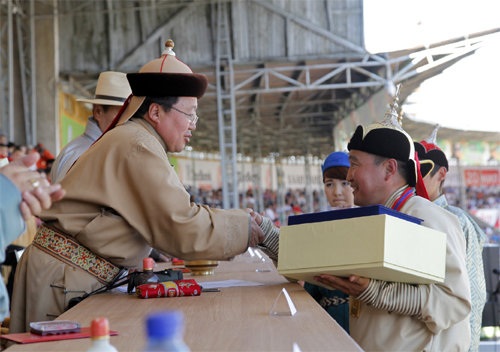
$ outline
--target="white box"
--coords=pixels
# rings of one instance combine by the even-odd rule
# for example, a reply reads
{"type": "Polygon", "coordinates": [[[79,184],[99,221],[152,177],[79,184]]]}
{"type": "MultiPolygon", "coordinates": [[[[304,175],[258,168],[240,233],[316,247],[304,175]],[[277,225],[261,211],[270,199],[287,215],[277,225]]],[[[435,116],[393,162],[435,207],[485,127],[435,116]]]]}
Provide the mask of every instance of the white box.
{"type": "Polygon", "coordinates": [[[445,274],[446,252],[446,234],[435,230],[384,214],[347,219],[286,226],[280,229],[278,270],[281,275],[330,288],[314,280],[313,277],[322,274],[328,274],[344,277],[355,275],[392,282],[401,282],[415,284],[426,284],[443,282],[445,274]]]}

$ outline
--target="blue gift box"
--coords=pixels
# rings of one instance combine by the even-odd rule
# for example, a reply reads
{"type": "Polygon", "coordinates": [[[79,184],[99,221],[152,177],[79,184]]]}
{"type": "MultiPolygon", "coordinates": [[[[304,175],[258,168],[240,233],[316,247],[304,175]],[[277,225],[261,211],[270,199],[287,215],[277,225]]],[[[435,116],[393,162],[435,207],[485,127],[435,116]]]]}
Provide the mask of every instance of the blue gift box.
{"type": "Polygon", "coordinates": [[[385,214],[420,225],[424,220],[405,214],[381,205],[371,205],[373,206],[360,207],[343,209],[314,213],[298,215],[293,215],[288,217],[288,225],[294,225],[328,221],[354,218],[385,214]]]}

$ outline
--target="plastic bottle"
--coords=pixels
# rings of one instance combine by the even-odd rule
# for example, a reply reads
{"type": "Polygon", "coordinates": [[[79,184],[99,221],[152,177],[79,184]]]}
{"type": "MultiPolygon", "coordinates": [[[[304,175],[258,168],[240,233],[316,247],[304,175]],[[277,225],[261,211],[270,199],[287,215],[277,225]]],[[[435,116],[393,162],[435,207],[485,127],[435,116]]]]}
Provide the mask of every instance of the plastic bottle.
{"type": "Polygon", "coordinates": [[[116,348],[110,344],[109,327],[109,323],[107,318],[97,318],[92,321],[90,330],[91,332],[91,336],[92,344],[90,348],[85,351],[87,352],[119,352],[116,348]]]}
{"type": "Polygon", "coordinates": [[[169,311],[151,314],[147,319],[147,326],[148,344],[146,348],[143,352],[157,352],[161,351],[180,352],[190,352],[189,347],[183,342],[184,318],[182,312],[178,311],[169,311]]]}
{"type": "Polygon", "coordinates": [[[153,273],[154,261],[152,258],[144,258],[143,261],[143,270],[142,274],[138,277],[138,286],[146,284],[156,283],[160,282],[158,276],[153,273]]]}

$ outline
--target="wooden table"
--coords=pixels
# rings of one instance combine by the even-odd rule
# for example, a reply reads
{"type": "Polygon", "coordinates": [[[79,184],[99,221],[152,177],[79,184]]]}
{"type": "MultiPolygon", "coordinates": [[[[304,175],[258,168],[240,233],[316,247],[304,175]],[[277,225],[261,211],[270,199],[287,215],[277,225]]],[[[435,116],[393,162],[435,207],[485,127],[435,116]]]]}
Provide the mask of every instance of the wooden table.
{"type": "MultiPolygon", "coordinates": [[[[59,317],[58,320],[73,320],[81,322],[83,326],[89,326],[93,318],[103,316],[109,319],[111,329],[119,332],[119,336],[111,337],[111,343],[120,351],[141,351],[146,346],[145,318],[149,313],[161,310],[180,310],[184,312],[186,325],[184,339],[192,351],[291,351],[295,341],[302,351],[361,351],[361,349],[335,321],[314,300],[300,285],[286,281],[269,262],[272,272],[262,273],[254,272],[259,264],[247,262],[248,257],[240,256],[232,262],[222,262],[213,276],[193,276],[185,273],[185,279],[194,278],[199,282],[235,279],[264,283],[264,286],[221,288],[221,292],[202,293],[199,297],[190,297],[143,299],[120,292],[110,292],[90,297],[59,317]],[[270,316],[271,309],[282,289],[286,288],[297,309],[295,316],[270,316]]],[[[90,345],[90,339],[81,339],[12,346],[7,351],[85,351],[90,345]]]]}

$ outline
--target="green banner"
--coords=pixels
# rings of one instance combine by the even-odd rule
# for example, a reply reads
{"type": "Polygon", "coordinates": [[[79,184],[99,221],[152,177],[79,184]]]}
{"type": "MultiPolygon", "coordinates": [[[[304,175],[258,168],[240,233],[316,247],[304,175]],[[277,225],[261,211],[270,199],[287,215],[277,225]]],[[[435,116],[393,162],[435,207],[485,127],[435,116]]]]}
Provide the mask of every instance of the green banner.
{"type": "Polygon", "coordinates": [[[81,124],[63,113],[61,115],[61,147],[63,147],[76,137],[84,133],[85,129],[85,124],[81,124]]]}
{"type": "Polygon", "coordinates": [[[169,156],[169,161],[172,166],[173,166],[176,173],[179,174],[178,165],[178,160],[177,158],[170,155],[169,156]]]}

